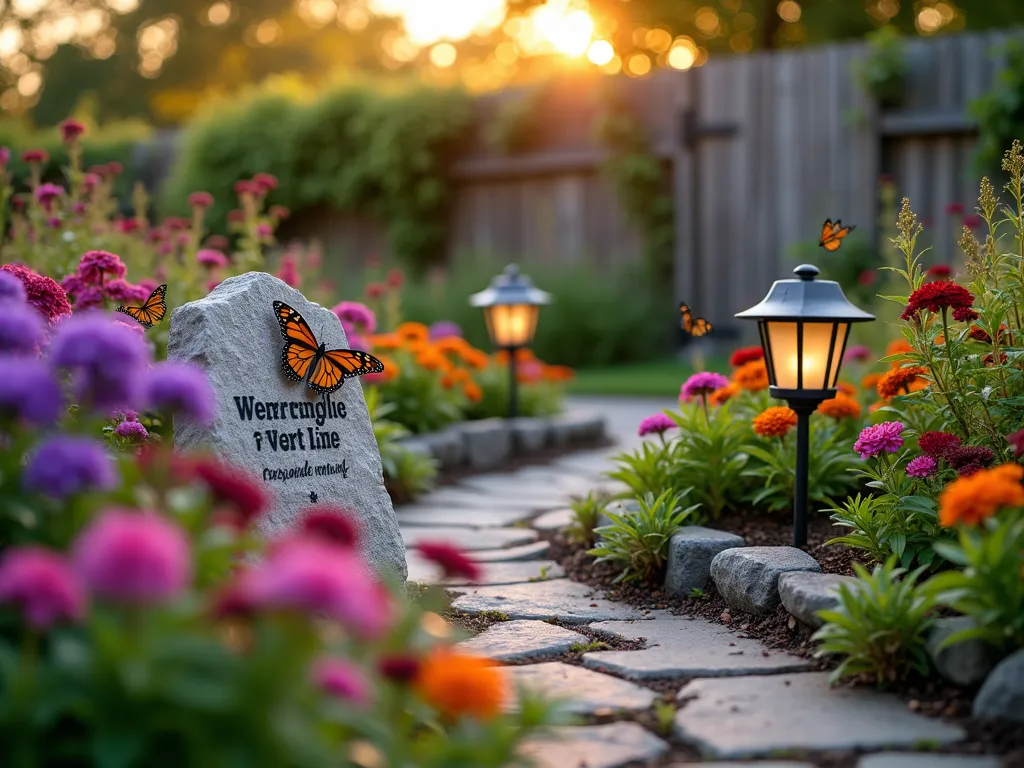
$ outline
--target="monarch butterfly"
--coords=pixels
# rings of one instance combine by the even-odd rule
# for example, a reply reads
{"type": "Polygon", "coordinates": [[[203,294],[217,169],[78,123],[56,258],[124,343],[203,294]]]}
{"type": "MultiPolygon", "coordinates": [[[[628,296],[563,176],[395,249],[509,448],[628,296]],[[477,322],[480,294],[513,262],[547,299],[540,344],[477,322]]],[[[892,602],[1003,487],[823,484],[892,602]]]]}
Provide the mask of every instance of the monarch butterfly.
{"type": "Polygon", "coordinates": [[[712,324],[703,318],[693,318],[690,307],[685,303],[680,303],[681,321],[681,328],[693,337],[701,337],[709,333],[713,330],[712,324]]]}
{"type": "Polygon", "coordinates": [[[842,226],[841,220],[837,220],[833,223],[830,219],[826,219],[823,225],[822,230],[821,238],[819,242],[820,246],[831,252],[837,251],[840,247],[843,239],[855,228],[855,224],[845,227],[842,226]]]}
{"type": "Polygon", "coordinates": [[[142,306],[118,306],[117,311],[125,314],[134,319],[147,329],[151,328],[154,324],[161,321],[165,315],[167,308],[165,298],[168,285],[164,284],[157,287],[142,306]]]}
{"type": "Polygon", "coordinates": [[[371,373],[382,373],[384,368],[380,360],[362,351],[347,349],[327,350],[325,345],[318,342],[308,324],[296,310],[281,301],[274,301],[273,305],[285,343],[282,355],[282,368],[287,377],[298,382],[306,381],[309,387],[318,394],[329,394],[340,388],[346,379],[371,373]]]}

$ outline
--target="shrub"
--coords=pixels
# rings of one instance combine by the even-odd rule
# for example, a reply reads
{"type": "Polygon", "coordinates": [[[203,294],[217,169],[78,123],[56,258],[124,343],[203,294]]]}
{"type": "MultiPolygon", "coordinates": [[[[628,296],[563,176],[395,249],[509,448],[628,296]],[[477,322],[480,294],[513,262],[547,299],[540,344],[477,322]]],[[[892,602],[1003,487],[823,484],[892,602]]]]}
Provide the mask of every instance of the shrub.
{"type": "Polygon", "coordinates": [[[970,105],[970,112],[977,121],[979,130],[979,139],[976,151],[977,164],[984,172],[993,172],[998,168],[1001,155],[1009,144],[1024,133],[1024,41],[1015,39],[1007,42],[1004,51],[1006,66],[998,75],[991,89],[970,105]]]}
{"type": "Polygon", "coordinates": [[[613,457],[612,461],[618,465],[617,469],[605,473],[607,477],[625,484],[630,490],[623,494],[619,498],[639,498],[648,495],[659,497],[668,492],[676,490],[671,462],[671,447],[663,443],[644,442],[635,451],[621,453],[613,457]]]}
{"type": "Polygon", "coordinates": [[[833,683],[844,677],[873,679],[877,684],[894,683],[904,679],[913,671],[923,675],[929,671],[929,661],[925,646],[927,631],[931,627],[933,603],[916,584],[923,568],[906,575],[905,569],[895,568],[895,558],[890,558],[885,564],[877,565],[870,574],[861,564],[853,563],[859,581],[854,585],[843,584],[838,591],[839,605],[835,610],[818,611],[818,615],[826,622],[813,636],[822,644],[816,655],[836,654],[844,658],[829,677],[833,683]]]}
{"type": "Polygon", "coordinates": [[[698,510],[699,504],[681,509],[682,494],[665,491],[658,498],[649,493],[640,498],[640,510],[621,513],[606,513],[613,523],[597,528],[598,545],[588,553],[596,557],[598,562],[611,562],[620,567],[622,572],[616,577],[615,582],[640,580],[648,584],[657,584],[663,577],[671,536],[698,510]]]}

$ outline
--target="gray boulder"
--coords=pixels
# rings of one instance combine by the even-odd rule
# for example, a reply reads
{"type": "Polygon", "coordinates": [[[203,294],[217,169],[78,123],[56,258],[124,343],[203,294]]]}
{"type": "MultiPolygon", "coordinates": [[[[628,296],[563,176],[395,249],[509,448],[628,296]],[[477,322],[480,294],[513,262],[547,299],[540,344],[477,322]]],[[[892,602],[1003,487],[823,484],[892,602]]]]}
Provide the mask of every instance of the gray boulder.
{"type": "Polygon", "coordinates": [[[699,526],[685,526],[672,536],[669,547],[665,585],[665,589],[670,595],[687,597],[693,589],[703,589],[710,575],[711,562],[716,555],[725,550],[745,546],[745,540],[740,536],[726,532],[699,526]]]}
{"type": "Polygon", "coordinates": [[[801,550],[791,547],[745,547],[724,550],[712,559],[710,574],[719,592],[731,608],[755,614],[768,614],[780,603],[779,580],[782,574],[797,571],[809,571],[820,572],[820,566],[814,558],[801,550]]]}
{"type": "Polygon", "coordinates": [[[839,605],[839,590],[842,585],[853,585],[859,582],[853,577],[807,571],[793,571],[782,574],[779,579],[778,588],[781,601],[788,612],[804,624],[813,628],[819,628],[824,622],[816,615],[819,610],[834,610],[839,605]]]}
{"type": "Polygon", "coordinates": [[[973,714],[976,718],[990,720],[995,719],[1024,723],[1024,650],[1020,650],[1004,659],[994,668],[985,681],[975,699],[973,706],[973,714]]]}
{"type": "Polygon", "coordinates": [[[544,420],[536,418],[517,418],[511,421],[510,426],[512,433],[514,453],[521,455],[529,455],[542,450],[547,445],[549,432],[548,424],[544,420]]]}
{"type": "Polygon", "coordinates": [[[973,686],[981,683],[998,662],[998,655],[993,647],[979,638],[956,643],[945,647],[941,647],[945,640],[954,634],[975,626],[974,620],[968,617],[947,617],[936,620],[928,635],[926,649],[937,671],[946,679],[960,686],[973,686]]]}

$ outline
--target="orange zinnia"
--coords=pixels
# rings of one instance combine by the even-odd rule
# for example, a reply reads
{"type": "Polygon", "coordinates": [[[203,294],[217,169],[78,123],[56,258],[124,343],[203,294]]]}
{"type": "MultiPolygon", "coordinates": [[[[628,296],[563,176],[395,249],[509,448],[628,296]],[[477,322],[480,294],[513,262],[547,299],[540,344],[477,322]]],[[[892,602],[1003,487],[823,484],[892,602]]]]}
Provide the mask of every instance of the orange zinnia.
{"type": "Polygon", "coordinates": [[[792,427],[796,426],[798,421],[797,413],[788,407],[777,406],[768,408],[753,419],[753,427],[756,434],[766,437],[784,437],[792,427]]]}
{"type": "Polygon", "coordinates": [[[767,370],[763,360],[756,360],[744,364],[740,366],[733,372],[732,377],[733,382],[743,389],[751,391],[759,391],[769,388],[769,382],[767,370]]]}
{"type": "MultiPolygon", "coordinates": [[[[906,392],[921,390],[922,386],[913,387],[918,383],[922,374],[927,374],[927,369],[919,366],[904,368],[893,368],[882,376],[877,385],[877,393],[884,398],[890,398],[906,392]]],[[[924,386],[928,386],[926,380],[924,386]]]]}
{"type": "MultiPolygon", "coordinates": [[[[892,342],[886,347],[886,357],[906,353],[910,353],[914,351],[913,347],[905,340],[899,339],[892,342]]],[[[902,359],[890,361],[890,367],[898,367],[906,358],[902,359]]]]}
{"type": "Polygon", "coordinates": [[[400,368],[394,359],[385,355],[377,355],[384,368],[383,372],[376,375],[376,379],[371,381],[378,383],[390,381],[399,376],[400,372],[400,368]]]}
{"type": "Polygon", "coordinates": [[[739,385],[735,383],[731,383],[726,386],[713,391],[708,397],[708,401],[711,405],[720,406],[729,400],[741,391],[739,385]]]}
{"type": "Polygon", "coordinates": [[[836,397],[822,402],[817,411],[822,414],[836,419],[853,418],[860,417],[862,410],[860,404],[854,399],[841,392],[836,397]]]}
{"type": "Polygon", "coordinates": [[[461,357],[463,362],[470,367],[479,370],[481,370],[488,367],[490,360],[488,355],[484,352],[467,345],[466,349],[462,350],[461,357]]]}
{"type": "Polygon", "coordinates": [[[508,698],[508,683],[504,671],[488,659],[454,652],[443,647],[434,651],[422,661],[415,682],[415,687],[424,700],[440,712],[451,717],[469,716],[478,720],[489,720],[498,715],[508,698]]]}
{"type": "Polygon", "coordinates": [[[483,392],[480,386],[476,382],[471,379],[467,379],[463,385],[463,392],[467,399],[474,403],[480,402],[483,398],[483,392]]]}
{"type": "Polygon", "coordinates": [[[424,325],[420,323],[410,322],[405,322],[398,326],[395,333],[399,337],[404,341],[413,343],[420,342],[426,342],[429,338],[429,329],[424,325]]]}
{"type": "Polygon", "coordinates": [[[1024,487],[1019,483],[1024,475],[1024,468],[1016,464],[1005,464],[989,469],[983,469],[965,477],[960,477],[945,488],[939,499],[939,517],[941,525],[949,527],[959,523],[975,525],[995,514],[1002,507],[1024,507],[1024,487]]]}
{"type": "Polygon", "coordinates": [[[375,335],[368,337],[368,341],[374,350],[389,350],[400,349],[403,345],[403,339],[394,333],[385,334],[375,335]]]}
{"type": "Polygon", "coordinates": [[[562,365],[545,365],[543,371],[544,380],[552,382],[563,382],[572,381],[575,377],[574,371],[571,367],[562,365]]]}
{"type": "Polygon", "coordinates": [[[431,371],[435,371],[439,370],[447,372],[453,368],[450,362],[439,352],[435,349],[429,346],[425,346],[416,356],[416,363],[427,370],[431,371]]]}
{"type": "Polygon", "coordinates": [[[875,389],[883,374],[877,373],[872,373],[864,376],[861,382],[861,386],[865,389],[875,389]]]}
{"type": "Polygon", "coordinates": [[[837,388],[840,393],[852,398],[852,397],[856,397],[857,391],[854,385],[848,382],[841,382],[838,383],[837,388]]]}

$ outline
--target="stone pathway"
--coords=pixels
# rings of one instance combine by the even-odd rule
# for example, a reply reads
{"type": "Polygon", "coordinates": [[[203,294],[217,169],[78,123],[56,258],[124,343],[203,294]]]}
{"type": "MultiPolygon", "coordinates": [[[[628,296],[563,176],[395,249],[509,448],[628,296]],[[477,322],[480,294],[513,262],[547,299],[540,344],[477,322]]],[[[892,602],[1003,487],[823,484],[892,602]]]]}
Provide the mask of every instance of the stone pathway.
{"type": "MultiPolygon", "coordinates": [[[[461,644],[466,650],[506,664],[515,683],[563,701],[580,724],[557,728],[523,748],[540,768],[611,768],[640,765],[684,765],[662,757],[672,750],[665,733],[698,750],[706,761],[720,767],[811,768],[815,762],[779,758],[809,751],[855,749],[872,752],[861,759],[857,768],[999,768],[998,759],[913,753],[961,740],[965,736],[959,728],[912,713],[897,698],[865,689],[829,688],[824,673],[809,672],[806,661],[739,636],[721,625],[659,611],[648,612],[608,600],[590,587],[566,579],[562,567],[545,558],[549,545],[540,537],[569,523],[568,498],[609,483],[601,474],[610,467],[609,457],[638,443],[634,430],[638,421],[672,402],[595,400],[573,405],[596,408],[608,416],[609,432],[620,441],[615,447],[571,454],[542,467],[526,467],[513,473],[477,475],[438,490],[397,511],[407,548],[422,540],[449,540],[465,548],[484,567],[484,580],[472,586],[452,580],[444,585],[460,593],[452,607],[467,614],[508,617],[461,644]],[[587,650],[595,636],[644,642],[640,650],[587,650]],[[618,721],[592,725],[594,717],[618,721]],[[569,652],[578,663],[563,662],[569,652]]],[[[438,584],[438,569],[408,550],[410,581],[438,584]]]]}

